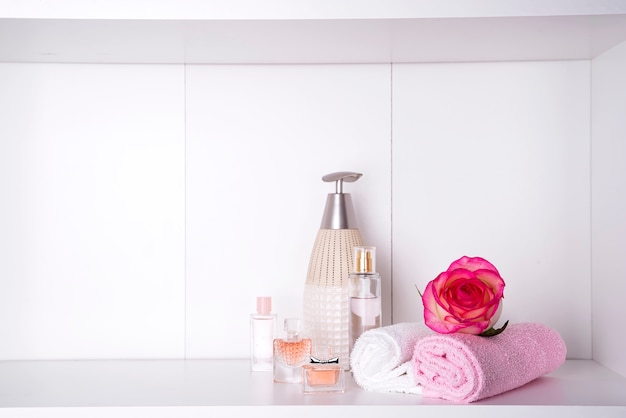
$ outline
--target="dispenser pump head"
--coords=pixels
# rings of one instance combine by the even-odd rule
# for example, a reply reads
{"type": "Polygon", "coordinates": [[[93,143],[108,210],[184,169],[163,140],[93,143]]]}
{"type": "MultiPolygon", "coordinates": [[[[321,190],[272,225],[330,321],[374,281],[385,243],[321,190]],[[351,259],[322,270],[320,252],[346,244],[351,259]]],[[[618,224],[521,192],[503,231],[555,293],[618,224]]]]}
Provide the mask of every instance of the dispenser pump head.
{"type": "Polygon", "coordinates": [[[324,182],[335,182],[335,193],[328,194],[326,205],[321,225],[321,229],[357,229],[356,219],[353,208],[350,194],[343,192],[343,182],[356,182],[362,175],[361,173],[349,172],[334,172],[321,177],[324,182]]]}
{"type": "Polygon", "coordinates": [[[354,182],[358,180],[362,175],[361,173],[349,172],[337,172],[331,173],[322,177],[323,182],[336,182],[336,194],[343,194],[343,182],[354,182]]]}

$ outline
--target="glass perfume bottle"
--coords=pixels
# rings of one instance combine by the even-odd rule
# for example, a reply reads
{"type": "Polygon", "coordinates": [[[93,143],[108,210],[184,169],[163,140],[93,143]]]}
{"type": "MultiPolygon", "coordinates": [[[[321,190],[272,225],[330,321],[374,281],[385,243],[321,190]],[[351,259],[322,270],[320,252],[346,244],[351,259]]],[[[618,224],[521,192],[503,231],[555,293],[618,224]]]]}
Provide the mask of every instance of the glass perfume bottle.
{"type": "Polygon", "coordinates": [[[370,329],[381,327],[381,313],[382,309],[381,294],[381,279],[379,273],[376,272],[376,247],[366,246],[358,246],[353,248],[354,253],[353,258],[354,262],[353,271],[350,275],[348,280],[350,304],[350,351],[351,351],[357,338],[364,332],[370,329]]]}
{"type": "Polygon", "coordinates": [[[267,296],[259,296],[256,300],[256,313],[250,314],[250,367],[251,371],[272,371],[273,365],[273,341],[276,336],[276,315],[271,313],[271,297],[267,296]]]}
{"type": "Polygon", "coordinates": [[[287,337],[275,339],[273,345],[273,366],[274,382],[298,383],[302,381],[302,366],[310,360],[312,343],[311,339],[301,337],[300,333],[302,329],[302,320],[294,318],[286,318],[284,324],[284,329],[287,337]]]}
{"type": "Polygon", "coordinates": [[[303,376],[303,390],[305,394],[310,393],[323,393],[344,392],[345,388],[345,381],[343,368],[340,366],[338,357],[333,357],[332,347],[326,346],[320,346],[315,349],[314,355],[311,358],[311,362],[302,366],[303,376]]]}

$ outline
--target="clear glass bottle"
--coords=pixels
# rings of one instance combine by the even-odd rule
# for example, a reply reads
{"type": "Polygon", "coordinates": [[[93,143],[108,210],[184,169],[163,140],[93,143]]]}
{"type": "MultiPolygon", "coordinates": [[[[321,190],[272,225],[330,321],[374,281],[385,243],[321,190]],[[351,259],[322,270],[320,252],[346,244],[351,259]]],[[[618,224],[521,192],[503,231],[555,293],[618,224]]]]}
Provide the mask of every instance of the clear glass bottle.
{"type": "Polygon", "coordinates": [[[256,313],[250,314],[250,367],[251,371],[273,371],[273,341],[276,336],[276,315],[271,313],[271,297],[267,296],[259,296],[256,300],[256,313]]]}
{"type": "Polygon", "coordinates": [[[287,337],[275,339],[273,345],[273,376],[275,382],[297,383],[302,382],[302,366],[310,360],[312,344],[311,338],[301,338],[300,333],[302,329],[302,320],[295,318],[286,318],[284,324],[284,329],[287,337]]]}
{"type": "Polygon", "coordinates": [[[354,262],[353,271],[350,275],[348,280],[350,307],[350,351],[351,351],[357,338],[364,332],[370,329],[381,327],[381,314],[382,310],[381,291],[381,277],[376,271],[376,247],[366,246],[358,246],[353,248],[354,253],[353,258],[354,262]]]}
{"type": "Polygon", "coordinates": [[[305,394],[312,393],[327,393],[344,392],[345,388],[345,381],[343,368],[340,366],[338,357],[333,357],[332,347],[326,346],[316,346],[314,354],[311,358],[311,363],[303,365],[303,391],[305,394]]]}

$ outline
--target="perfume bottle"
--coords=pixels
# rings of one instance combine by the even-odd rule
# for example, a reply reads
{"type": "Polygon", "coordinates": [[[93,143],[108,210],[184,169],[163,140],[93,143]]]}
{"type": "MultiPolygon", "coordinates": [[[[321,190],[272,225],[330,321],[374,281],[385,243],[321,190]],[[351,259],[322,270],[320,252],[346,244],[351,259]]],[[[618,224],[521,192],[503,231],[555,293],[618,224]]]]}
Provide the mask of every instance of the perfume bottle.
{"type": "Polygon", "coordinates": [[[382,309],[381,296],[381,277],[376,271],[376,248],[369,246],[358,246],[353,248],[353,261],[354,259],[353,271],[348,278],[350,313],[350,351],[351,351],[357,338],[364,332],[370,329],[381,327],[381,313],[382,309]]]}
{"type": "Polygon", "coordinates": [[[273,363],[273,341],[276,335],[276,315],[271,313],[271,297],[267,296],[259,296],[256,300],[256,313],[250,314],[250,367],[251,371],[272,371],[273,363]]]}
{"type": "Polygon", "coordinates": [[[300,334],[302,327],[302,319],[288,318],[284,322],[284,329],[286,333],[286,338],[275,339],[273,343],[273,372],[274,382],[298,383],[302,381],[302,366],[309,361],[311,355],[312,341],[308,338],[302,338],[300,334]]]}
{"type": "Polygon", "coordinates": [[[306,278],[303,299],[303,311],[304,329],[317,345],[331,346],[340,359],[340,364],[345,370],[349,369],[349,300],[347,282],[353,263],[353,247],[363,245],[352,203],[351,195],[343,190],[344,183],[356,182],[363,174],[352,172],[335,172],[322,177],[323,182],[335,182],[335,193],[328,193],[320,227],[313,245],[306,278]]]}
{"type": "Polygon", "coordinates": [[[317,346],[309,364],[305,364],[302,368],[303,376],[303,391],[305,394],[312,393],[323,393],[344,392],[345,384],[344,372],[342,368],[339,364],[339,358],[333,356],[332,351],[332,347],[324,346],[317,346]]]}

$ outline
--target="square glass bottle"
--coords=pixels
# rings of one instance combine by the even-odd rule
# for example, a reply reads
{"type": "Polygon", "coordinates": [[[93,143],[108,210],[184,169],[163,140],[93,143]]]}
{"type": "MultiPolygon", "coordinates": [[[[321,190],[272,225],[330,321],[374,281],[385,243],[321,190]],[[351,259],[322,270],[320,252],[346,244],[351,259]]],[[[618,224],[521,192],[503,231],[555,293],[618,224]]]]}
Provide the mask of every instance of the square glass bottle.
{"type": "Polygon", "coordinates": [[[324,346],[316,347],[314,356],[311,357],[311,362],[302,366],[303,380],[303,390],[305,394],[312,393],[342,393],[345,389],[345,381],[343,368],[339,364],[339,358],[332,356],[332,347],[324,346]]]}

